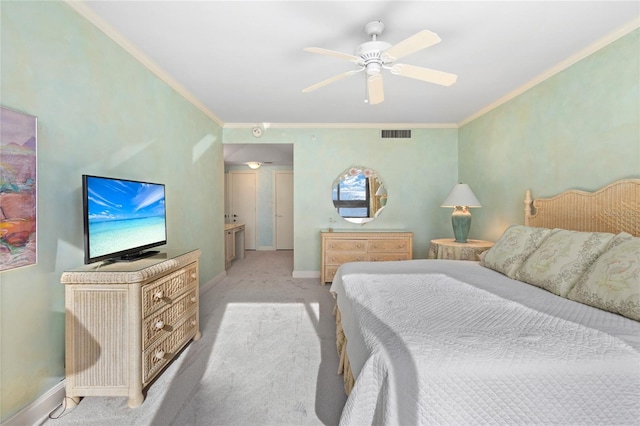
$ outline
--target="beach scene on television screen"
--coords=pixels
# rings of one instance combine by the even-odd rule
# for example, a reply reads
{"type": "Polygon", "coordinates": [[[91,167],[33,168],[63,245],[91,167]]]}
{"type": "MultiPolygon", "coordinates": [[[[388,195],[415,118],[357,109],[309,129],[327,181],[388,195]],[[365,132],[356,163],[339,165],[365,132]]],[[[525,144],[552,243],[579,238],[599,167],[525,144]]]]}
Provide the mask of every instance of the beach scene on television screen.
{"type": "Polygon", "coordinates": [[[95,257],[117,252],[166,240],[165,215],[165,198],[164,187],[160,185],[120,180],[113,180],[88,177],[88,211],[90,256],[95,257]]]}
{"type": "MultiPolygon", "coordinates": [[[[362,174],[357,174],[355,175],[349,175],[339,181],[340,200],[366,200],[366,190],[367,178],[362,174]]],[[[340,209],[340,214],[344,217],[367,217],[368,213],[367,208],[343,208],[340,209]]],[[[333,190],[333,200],[338,200],[338,185],[333,190]]]]}

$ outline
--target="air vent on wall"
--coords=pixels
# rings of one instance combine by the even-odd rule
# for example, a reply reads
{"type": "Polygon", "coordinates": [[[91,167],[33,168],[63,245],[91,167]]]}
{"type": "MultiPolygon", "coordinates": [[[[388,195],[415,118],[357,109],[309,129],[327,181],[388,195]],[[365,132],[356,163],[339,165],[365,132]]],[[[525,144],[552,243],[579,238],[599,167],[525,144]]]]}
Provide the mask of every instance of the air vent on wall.
{"type": "Polygon", "coordinates": [[[383,130],[385,129],[381,130],[381,138],[411,138],[411,130],[383,130]]]}

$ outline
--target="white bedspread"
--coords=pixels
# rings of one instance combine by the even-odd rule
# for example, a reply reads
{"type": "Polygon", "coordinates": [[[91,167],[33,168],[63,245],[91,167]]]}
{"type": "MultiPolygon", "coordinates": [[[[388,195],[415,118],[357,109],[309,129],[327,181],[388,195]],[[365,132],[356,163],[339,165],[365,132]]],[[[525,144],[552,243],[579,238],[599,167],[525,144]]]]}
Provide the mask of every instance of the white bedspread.
{"type": "Polygon", "coordinates": [[[393,425],[458,424],[640,424],[640,323],[571,301],[481,267],[475,262],[426,260],[420,261],[345,264],[339,270],[330,290],[336,294],[348,343],[347,350],[356,382],[343,411],[341,425],[385,424],[393,425]]]}

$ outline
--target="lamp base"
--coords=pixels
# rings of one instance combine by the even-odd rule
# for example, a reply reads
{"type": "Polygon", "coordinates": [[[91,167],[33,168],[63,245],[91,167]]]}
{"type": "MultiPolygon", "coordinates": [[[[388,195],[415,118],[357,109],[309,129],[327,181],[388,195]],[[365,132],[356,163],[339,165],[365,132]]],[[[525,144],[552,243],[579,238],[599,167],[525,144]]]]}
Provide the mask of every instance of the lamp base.
{"type": "Polygon", "coordinates": [[[460,243],[467,243],[467,236],[468,236],[471,224],[471,214],[467,208],[463,206],[455,206],[452,216],[452,224],[455,238],[455,242],[460,243]]]}

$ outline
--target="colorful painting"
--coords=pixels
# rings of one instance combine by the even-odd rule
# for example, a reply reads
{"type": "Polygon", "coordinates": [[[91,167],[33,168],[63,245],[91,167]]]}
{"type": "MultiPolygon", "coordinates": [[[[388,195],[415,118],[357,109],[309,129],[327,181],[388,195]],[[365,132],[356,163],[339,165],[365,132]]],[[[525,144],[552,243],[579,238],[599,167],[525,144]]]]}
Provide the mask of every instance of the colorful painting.
{"type": "Polygon", "coordinates": [[[36,164],[37,118],[2,107],[0,107],[0,271],[3,271],[36,263],[36,164]]]}

